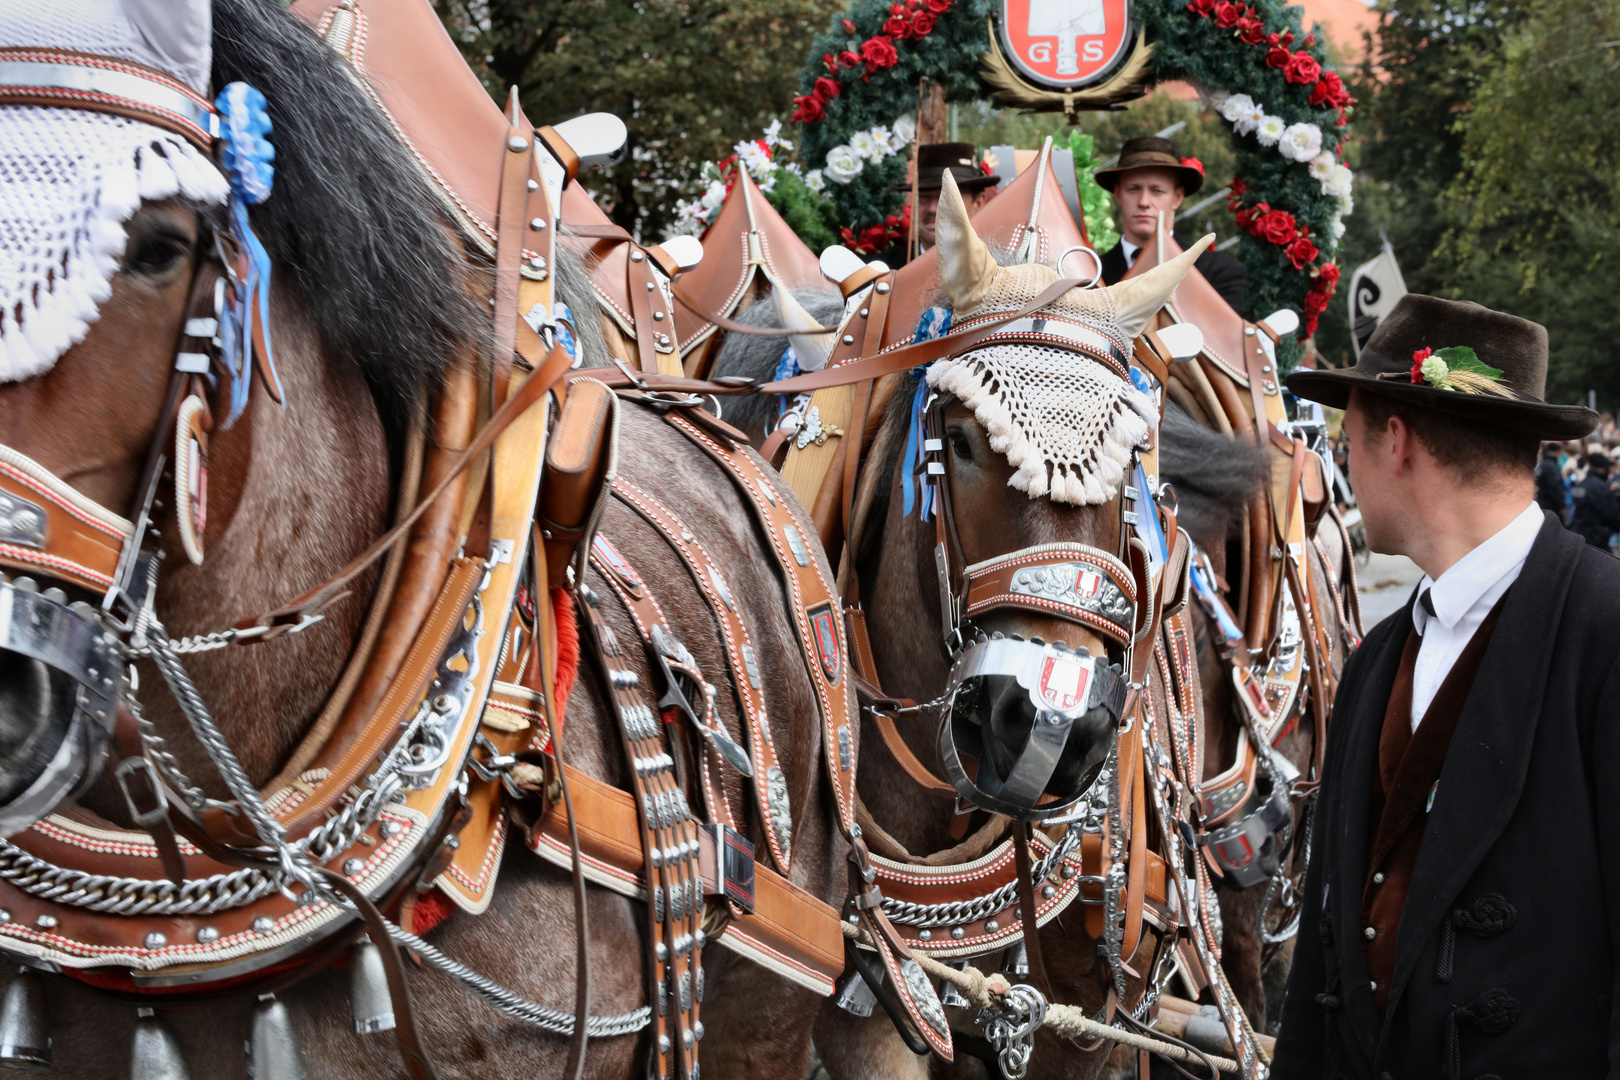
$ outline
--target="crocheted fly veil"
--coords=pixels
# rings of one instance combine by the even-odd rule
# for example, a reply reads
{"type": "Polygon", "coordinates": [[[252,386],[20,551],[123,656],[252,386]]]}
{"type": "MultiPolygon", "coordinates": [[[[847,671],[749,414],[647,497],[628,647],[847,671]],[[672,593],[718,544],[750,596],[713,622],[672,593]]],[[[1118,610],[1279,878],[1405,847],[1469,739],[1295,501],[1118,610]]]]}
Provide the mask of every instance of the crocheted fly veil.
{"type": "MultiPolygon", "coordinates": [[[[997,343],[993,336],[985,346],[932,364],[925,377],[932,388],[954,395],[971,409],[988,434],[991,447],[1017,469],[1008,483],[1034,498],[1044,495],[1071,506],[1108,503],[1118,492],[1133,451],[1147,440],[1160,420],[1154,402],[1126,377],[1133,341],[1166,302],[1190,266],[1214,238],[1208,236],[1182,255],[1140,276],[1103,289],[1072,289],[1034,315],[1034,333],[1051,333],[1079,346],[1083,352],[1022,342],[997,343]]],[[[1053,267],[1036,263],[999,267],[969,223],[966,207],[949,175],[944,180],[936,227],[942,285],[952,305],[953,330],[1022,309],[1061,276],[1053,267]]]]}
{"type": "MultiPolygon", "coordinates": [[[[0,104],[0,382],[17,381],[49,370],[63,353],[82,340],[110,293],[126,244],[125,224],[141,203],[178,197],[199,205],[226,203],[231,188],[217,166],[189,140],[157,126],[102,112],[24,104],[0,104]]],[[[0,46],[8,63],[29,63],[30,50],[71,51],[158,69],[206,102],[209,88],[209,11],[206,2],[161,0],[0,0],[0,46]]]]}

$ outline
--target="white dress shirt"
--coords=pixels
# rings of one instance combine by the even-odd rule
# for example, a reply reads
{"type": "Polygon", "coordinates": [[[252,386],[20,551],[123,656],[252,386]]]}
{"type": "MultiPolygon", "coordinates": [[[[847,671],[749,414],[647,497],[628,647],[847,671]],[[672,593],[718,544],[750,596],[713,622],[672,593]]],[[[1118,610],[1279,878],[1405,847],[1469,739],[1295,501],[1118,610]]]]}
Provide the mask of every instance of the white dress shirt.
{"type": "Polygon", "coordinates": [[[1532,500],[1518,516],[1451,566],[1436,580],[1423,576],[1412,609],[1414,626],[1422,641],[1414,666],[1410,723],[1415,731],[1452,666],[1490,611],[1519,575],[1544,521],[1543,510],[1532,500]],[[1431,616],[1420,601],[1426,589],[1435,613],[1431,616]]]}
{"type": "Polygon", "coordinates": [[[1120,245],[1128,268],[1134,265],[1137,253],[1141,248],[1123,237],[1121,237],[1120,245]]]}

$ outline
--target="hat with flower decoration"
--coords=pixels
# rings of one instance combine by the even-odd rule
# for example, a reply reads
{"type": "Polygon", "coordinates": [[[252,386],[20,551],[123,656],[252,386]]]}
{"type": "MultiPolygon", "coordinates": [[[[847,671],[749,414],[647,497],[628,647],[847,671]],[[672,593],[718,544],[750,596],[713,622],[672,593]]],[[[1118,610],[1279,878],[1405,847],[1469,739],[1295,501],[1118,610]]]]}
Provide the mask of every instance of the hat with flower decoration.
{"type": "Polygon", "coordinates": [[[1547,439],[1565,440],[1585,436],[1597,426],[1597,414],[1584,406],[1551,404],[1544,400],[1548,358],[1548,332],[1540,324],[1471,303],[1409,293],[1400,300],[1371,337],[1353,368],[1336,370],[1297,370],[1287,378],[1288,388],[1299,397],[1344,409],[1352,387],[1547,439]]]}
{"type": "MultiPolygon", "coordinates": [[[[994,173],[986,173],[978,163],[974,144],[954,142],[919,145],[917,153],[917,187],[923,191],[940,190],[944,174],[949,173],[963,192],[974,192],[998,183],[999,179],[994,173]]],[[[911,190],[911,181],[893,184],[895,190],[911,190]]]]}
{"type": "Polygon", "coordinates": [[[1183,158],[1178,148],[1170,139],[1158,136],[1144,136],[1126,140],[1122,147],[1116,164],[1096,171],[1094,177],[1100,186],[1111,191],[1126,173],[1145,168],[1165,169],[1174,173],[1185,195],[1192,195],[1202,187],[1205,178],[1203,165],[1197,158],[1183,158]]]}

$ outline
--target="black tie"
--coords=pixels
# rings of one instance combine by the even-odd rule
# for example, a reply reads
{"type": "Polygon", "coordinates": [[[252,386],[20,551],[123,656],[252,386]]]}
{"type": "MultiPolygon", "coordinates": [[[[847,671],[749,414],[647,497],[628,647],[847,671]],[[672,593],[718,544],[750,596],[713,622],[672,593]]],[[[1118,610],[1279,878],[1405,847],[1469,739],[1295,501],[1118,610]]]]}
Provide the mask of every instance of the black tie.
{"type": "Polygon", "coordinates": [[[1436,613],[1433,604],[1431,596],[1431,588],[1426,588],[1421,591],[1419,598],[1419,603],[1424,610],[1431,618],[1436,617],[1436,613]]]}

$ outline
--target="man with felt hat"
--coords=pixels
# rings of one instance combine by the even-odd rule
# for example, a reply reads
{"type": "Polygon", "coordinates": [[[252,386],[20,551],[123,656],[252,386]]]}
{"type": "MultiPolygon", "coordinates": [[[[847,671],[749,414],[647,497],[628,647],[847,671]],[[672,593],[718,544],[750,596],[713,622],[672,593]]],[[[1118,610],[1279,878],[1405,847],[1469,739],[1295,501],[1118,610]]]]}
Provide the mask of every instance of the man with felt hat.
{"type": "MultiPolygon", "coordinates": [[[[918,255],[935,245],[935,224],[943,177],[947,173],[952,175],[971,215],[996,196],[998,177],[985,171],[978,161],[974,144],[954,142],[921,145],[917,149],[916,168],[917,205],[914,209],[918,255]]],[[[893,269],[907,263],[908,236],[886,249],[878,256],[893,269]]],[[[910,192],[913,184],[909,181],[893,185],[895,190],[910,192]]]]}
{"type": "Polygon", "coordinates": [[[1548,333],[1538,324],[1472,304],[1408,293],[1383,321],[1351,370],[1294,371],[1287,385],[1297,396],[1346,410],[1350,475],[1372,550],[1408,556],[1425,572],[1409,603],[1372,629],[1344,669],[1334,707],[1315,812],[1301,918],[1272,1078],[1611,1077],[1620,1063],[1616,946],[1620,941],[1620,571],[1620,562],[1589,545],[1534,502],[1533,474],[1542,441],[1582,437],[1597,425],[1592,410],[1544,401],[1548,333]]]}
{"type": "MultiPolygon", "coordinates": [[[[1204,180],[1203,165],[1195,158],[1183,158],[1175,144],[1169,139],[1155,136],[1127,139],[1115,165],[1096,171],[1096,183],[1113,193],[1121,218],[1121,241],[1101,256],[1104,282],[1111,285],[1122,279],[1141,251],[1155,241],[1161,214],[1167,232],[1173,233],[1174,217],[1186,198],[1200,190],[1204,180]]],[[[1193,265],[1233,309],[1241,312],[1246,298],[1247,271],[1240,261],[1222,252],[1208,250],[1193,265]]]]}

